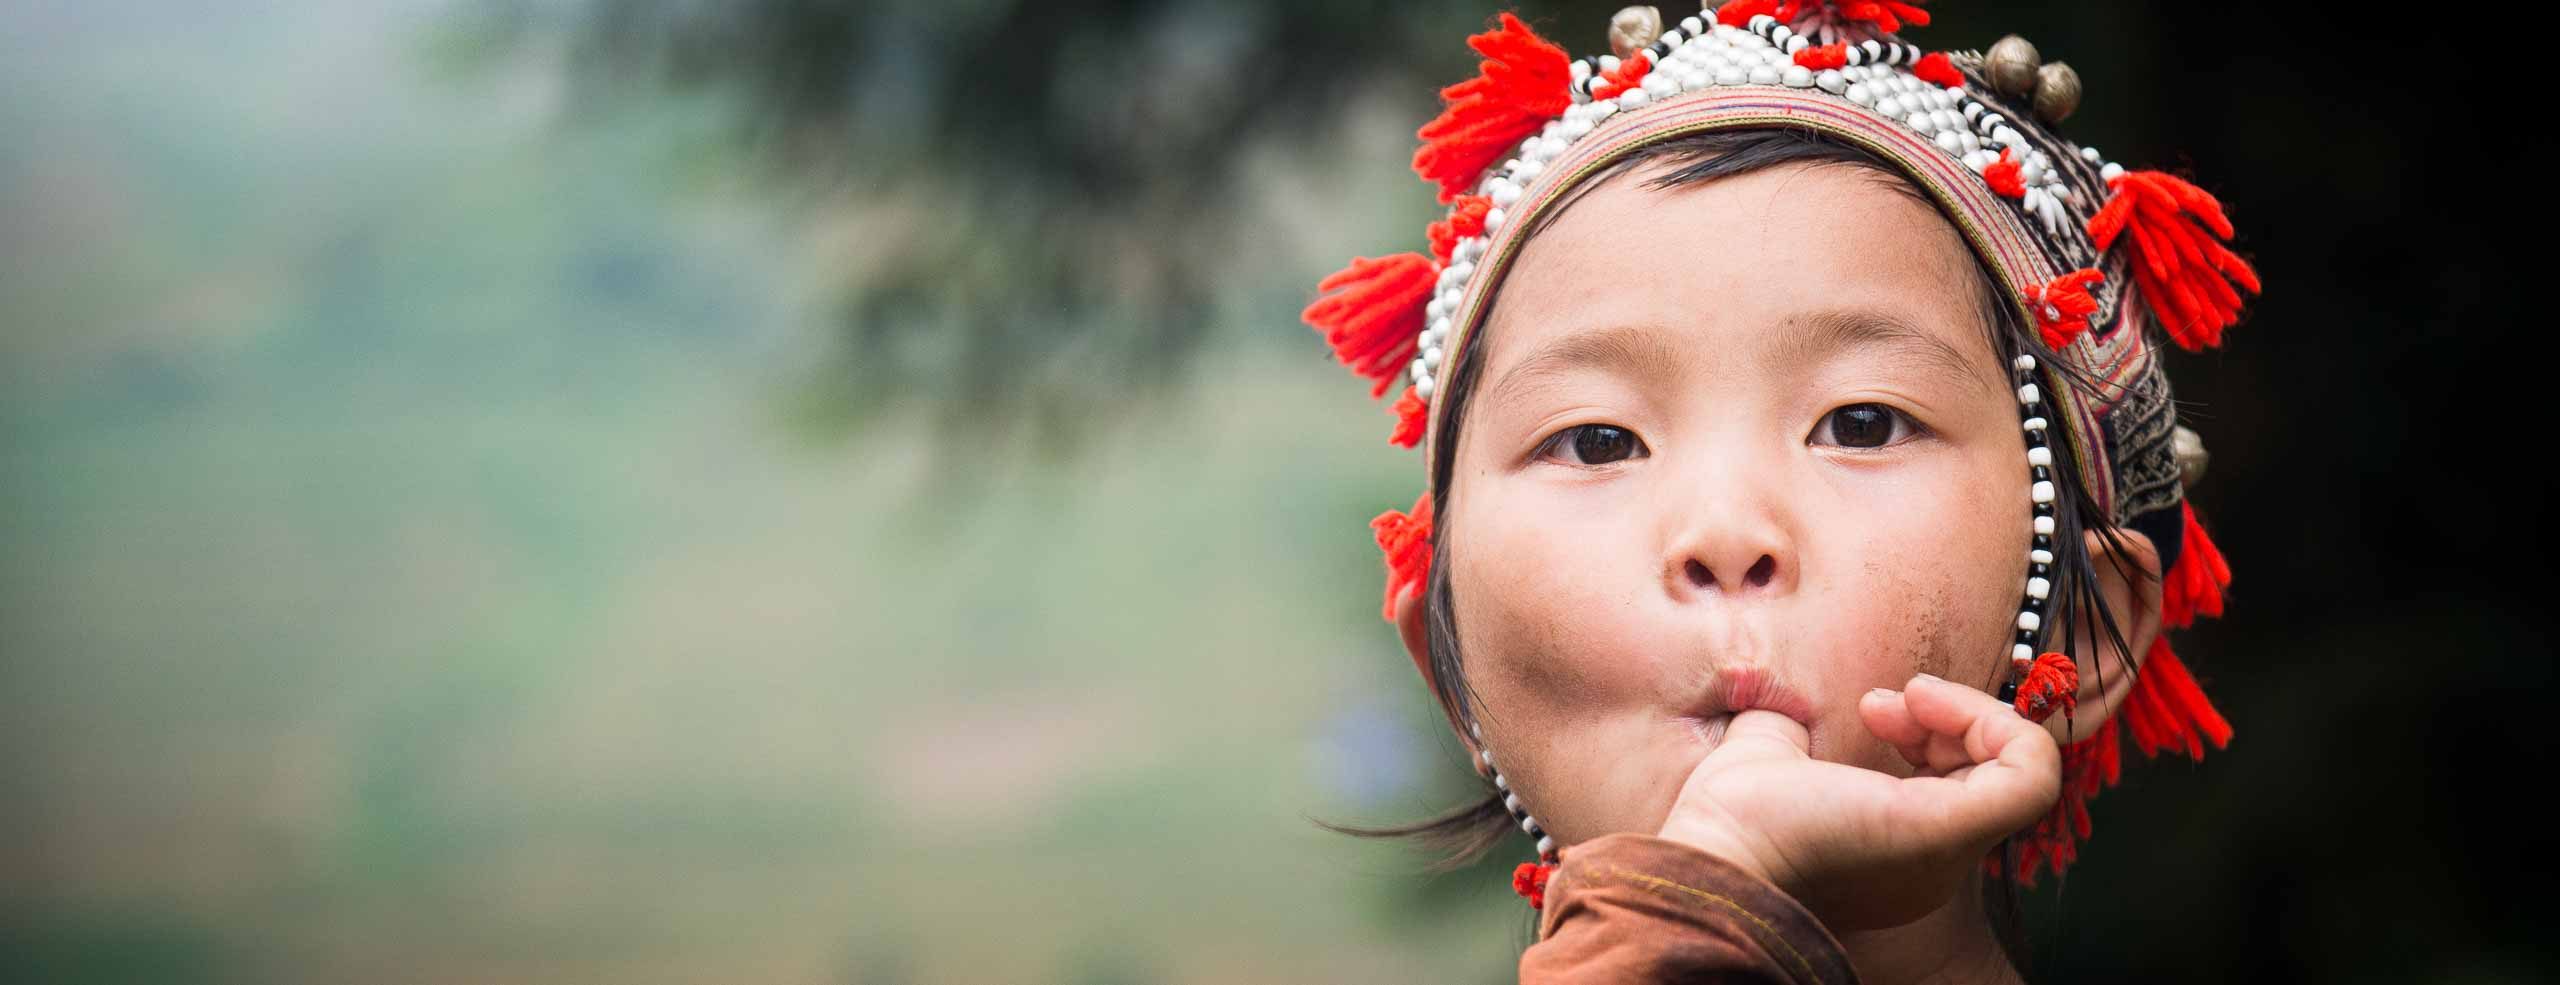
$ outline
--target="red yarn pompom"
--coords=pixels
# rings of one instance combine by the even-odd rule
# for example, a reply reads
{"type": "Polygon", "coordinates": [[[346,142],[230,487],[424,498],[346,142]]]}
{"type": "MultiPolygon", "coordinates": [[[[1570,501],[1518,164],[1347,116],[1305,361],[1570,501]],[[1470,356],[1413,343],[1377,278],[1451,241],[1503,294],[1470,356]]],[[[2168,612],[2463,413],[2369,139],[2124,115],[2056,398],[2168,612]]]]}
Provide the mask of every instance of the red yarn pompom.
{"type": "Polygon", "coordinates": [[[2180,553],[2177,563],[2164,579],[2162,611],[2164,626],[2187,627],[2198,615],[2218,617],[2223,613],[2222,592],[2232,579],[2232,572],[2221,552],[2205,532],[2190,503],[2182,503],[2183,518],[2180,553]]]}
{"type": "Polygon", "coordinates": [[[2027,300],[2034,309],[2041,339],[2049,349],[2058,351],[2089,326],[2088,318],[2099,310],[2097,301],[2091,292],[2091,287],[2103,281],[2103,273],[2097,270],[2084,268],[2061,276],[2046,284],[2031,286],[2027,292],[2027,300]]]}
{"type": "Polygon", "coordinates": [[[1302,311],[1302,319],[1323,334],[1338,359],[1358,376],[1374,381],[1371,397],[1382,396],[1414,359],[1428,301],[1441,267],[1426,255],[1402,253],[1380,258],[1355,258],[1347,267],[1321,280],[1317,289],[1325,294],[1302,311]]]}
{"type": "Polygon", "coordinates": [[[2086,226],[2094,245],[2106,251],[2122,236],[2129,240],[2137,286],[2173,341],[2192,352],[2219,344],[2223,330],[2236,322],[2244,303],[2237,289],[2258,294],[2261,285],[2253,268],[2225,245],[2235,232],[2216,199],[2193,184],[2160,171],[2128,171],[2111,180],[2112,196],[2086,226]]]}
{"type": "Polygon", "coordinates": [[[1638,87],[1653,66],[1652,56],[1649,50],[1635,52],[1612,69],[1600,73],[1590,86],[1590,96],[1595,101],[1605,101],[1616,97],[1628,89],[1638,87]]]}
{"type": "Polygon", "coordinates": [[[1943,87],[1961,87],[1964,83],[1964,77],[1944,52],[1931,52],[1924,55],[1912,65],[1911,71],[1914,76],[1924,81],[1943,87]]]}
{"type": "Polygon", "coordinates": [[[1542,909],[1547,885],[1557,867],[1556,863],[1542,862],[1522,862],[1515,869],[1512,882],[1514,892],[1526,898],[1533,909],[1542,909]]]}
{"type": "Polygon", "coordinates": [[[1571,104],[1569,55],[1561,48],[1535,34],[1515,14],[1503,12],[1496,29],[1469,37],[1468,44],[1484,57],[1476,77],[1441,89],[1444,110],[1416,132],[1423,145],[1415,154],[1411,165],[1425,180],[1440,186],[1440,201],[1452,201],[1514,145],[1560,115],[1571,104]]]}
{"type": "Polygon", "coordinates": [[[1723,25],[1737,27],[1746,27],[1753,17],[1764,14],[1776,17],[1782,22],[1792,21],[1794,3],[1783,3],[1779,0],[1733,0],[1716,9],[1716,20],[1723,25]]]}
{"type": "Polygon", "coordinates": [[[1885,33],[1899,32],[1903,26],[1927,26],[1930,22],[1928,13],[1913,3],[1896,2],[1892,0],[1852,0],[1852,2],[1838,2],[1830,5],[1835,18],[1840,20],[1873,24],[1876,29],[1885,33]]]}
{"type": "Polygon", "coordinates": [[[1431,558],[1432,505],[1431,494],[1426,491],[1419,496],[1410,512],[1389,510],[1372,519],[1371,525],[1377,546],[1382,550],[1387,571],[1383,617],[1391,623],[1395,620],[1395,603],[1407,590],[1419,590],[1426,584],[1431,558]]]}
{"type": "Polygon", "coordinates": [[[1450,211],[1446,218],[1430,223],[1426,230],[1433,255],[1445,264],[1451,260],[1458,241],[1484,233],[1484,218],[1492,206],[1489,198],[1481,195],[1461,195],[1452,201],[1450,211]]]}
{"type": "Polygon", "coordinates": [[[2025,192],[2022,170],[2023,163],[2017,156],[2015,147],[2003,149],[1998,160],[1987,166],[1983,172],[1983,177],[1995,193],[2012,198],[2022,198],[2025,192]]]}
{"type": "Polygon", "coordinates": [[[1397,419],[1397,424],[1391,436],[1390,443],[1398,447],[1414,448],[1424,436],[1427,425],[1428,404],[1419,397],[1415,388],[1409,385],[1394,404],[1392,410],[1397,419]]]}
{"type": "Polygon", "coordinates": [[[2035,659],[2017,690],[2014,703],[2017,712],[2032,721],[2043,722],[2056,710],[2061,710],[2067,717],[2076,707],[2078,679],[2075,663],[2067,655],[2057,652],[2045,652],[2035,659]]]}
{"type": "Polygon", "coordinates": [[[1841,68],[1847,64],[1847,46],[1844,42],[1806,47],[1796,52],[1793,58],[1794,64],[1816,71],[1841,68]]]}

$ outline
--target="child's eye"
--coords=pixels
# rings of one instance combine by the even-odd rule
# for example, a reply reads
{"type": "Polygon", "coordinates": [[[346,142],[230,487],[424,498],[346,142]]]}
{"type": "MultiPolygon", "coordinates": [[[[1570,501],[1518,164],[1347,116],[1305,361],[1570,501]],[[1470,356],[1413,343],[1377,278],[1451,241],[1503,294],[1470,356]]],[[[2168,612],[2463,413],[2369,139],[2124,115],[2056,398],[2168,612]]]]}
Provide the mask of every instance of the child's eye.
{"type": "Polygon", "coordinates": [[[1608,424],[1587,424],[1567,428],[1550,436],[1539,448],[1539,455],[1543,457],[1562,448],[1569,448],[1576,464],[1589,465],[1608,464],[1625,458],[1640,457],[1644,450],[1642,442],[1629,430],[1608,424]]]}
{"type": "Polygon", "coordinates": [[[1827,414],[1817,424],[1809,439],[1815,443],[1857,448],[1879,448],[1908,438],[1920,432],[1918,424],[1900,411],[1878,403],[1860,403],[1840,407],[1827,414]]]}

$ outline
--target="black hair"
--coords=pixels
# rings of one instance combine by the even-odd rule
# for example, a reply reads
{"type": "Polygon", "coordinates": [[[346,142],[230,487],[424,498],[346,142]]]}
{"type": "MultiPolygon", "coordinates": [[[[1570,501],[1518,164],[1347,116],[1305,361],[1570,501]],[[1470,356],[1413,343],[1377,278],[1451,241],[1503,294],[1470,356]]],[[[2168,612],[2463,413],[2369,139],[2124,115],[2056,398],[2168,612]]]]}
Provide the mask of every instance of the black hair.
{"type": "MultiPolygon", "coordinates": [[[[1619,173],[1657,163],[1669,169],[1646,182],[1648,188],[1670,189],[1787,165],[1841,165],[1877,172],[1890,186],[1926,203],[1928,199],[1897,167],[1860,145],[1808,128],[1766,127],[1682,135],[1629,150],[1536,217],[1523,238],[1535,236],[1576,198],[1619,173]]],[[[1458,440],[1466,410],[1480,382],[1487,347],[1481,327],[1459,355],[1447,389],[1433,407],[1439,427],[1431,446],[1432,558],[1424,599],[1430,663],[1436,700],[1462,728],[1475,724],[1476,695],[1464,676],[1450,580],[1450,529],[1457,519],[1447,510],[1458,440]]],[[[2082,539],[2082,531],[2095,530],[2127,580],[2142,574],[2129,565],[2120,537],[2085,485],[2072,441],[2053,440],[2057,525],[2052,541],[2056,632],[2067,647],[2085,623],[2123,654],[2129,649],[2115,614],[2100,590],[2094,562],[2082,539]]],[[[1407,837],[1419,840],[1442,856],[1434,867],[1444,871],[1467,864],[1510,838],[1517,830],[1499,792],[1485,779],[1481,797],[1437,816],[1404,825],[1361,827],[1324,823],[1330,829],[1366,837],[1407,837]]],[[[2054,356],[1977,254],[1974,258],[1992,348],[2004,368],[2019,353],[2029,353],[2079,387],[2103,385],[2054,356]]],[[[2017,885],[2006,877],[1984,881],[1983,904],[2011,964],[2024,971],[2027,955],[2017,885]]],[[[2015,872],[2019,849],[2014,834],[1998,846],[2002,873],[2015,872]]],[[[2093,668],[2103,686],[2104,668],[2093,668]]]]}

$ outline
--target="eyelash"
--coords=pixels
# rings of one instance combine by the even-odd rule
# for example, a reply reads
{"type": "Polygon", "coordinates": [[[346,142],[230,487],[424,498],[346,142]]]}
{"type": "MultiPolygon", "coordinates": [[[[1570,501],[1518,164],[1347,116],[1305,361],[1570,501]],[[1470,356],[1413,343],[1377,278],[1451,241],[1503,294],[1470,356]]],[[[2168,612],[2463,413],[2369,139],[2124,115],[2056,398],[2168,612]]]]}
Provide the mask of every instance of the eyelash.
{"type": "MultiPolygon", "coordinates": [[[[1927,428],[1906,412],[1892,406],[1872,401],[1863,401],[1834,408],[1818,419],[1812,433],[1807,436],[1808,443],[1820,443],[1816,439],[1833,430],[1834,419],[1843,411],[1863,407],[1874,407],[1887,413],[1896,427],[1897,434],[1878,446],[1853,446],[1834,444],[1830,446],[1859,451],[1875,451],[1909,442],[1930,433],[1927,428]]],[[[1564,428],[1550,435],[1535,448],[1534,457],[1544,459],[1573,443],[1576,436],[1591,429],[1602,428],[1622,432],[1637,446],[1638,451],[1624,458],[1604,463],[1560,462],[1577,468],[1600,468],[1648,455],[1650,451],[1631,429],[1608,423],[1589,423],[1564,428]]]]}

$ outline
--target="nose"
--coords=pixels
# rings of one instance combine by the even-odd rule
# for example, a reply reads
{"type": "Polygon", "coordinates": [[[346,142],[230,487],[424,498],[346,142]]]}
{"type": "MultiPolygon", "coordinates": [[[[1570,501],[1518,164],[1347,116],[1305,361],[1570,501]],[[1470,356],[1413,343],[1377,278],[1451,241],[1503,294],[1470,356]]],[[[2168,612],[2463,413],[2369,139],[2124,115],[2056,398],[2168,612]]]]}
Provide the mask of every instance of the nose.
{"type": "Polygon", "coordinates": [[[1717,595],[1730,598],[1791,592],[1799,576],[1798,557],[1776,498],[1762,494],[1747,477],[1679,491],[1673,515],[1681,518],[1665,552],[1664,575],[1666,588],[1676,600],[1717,595]]]}

